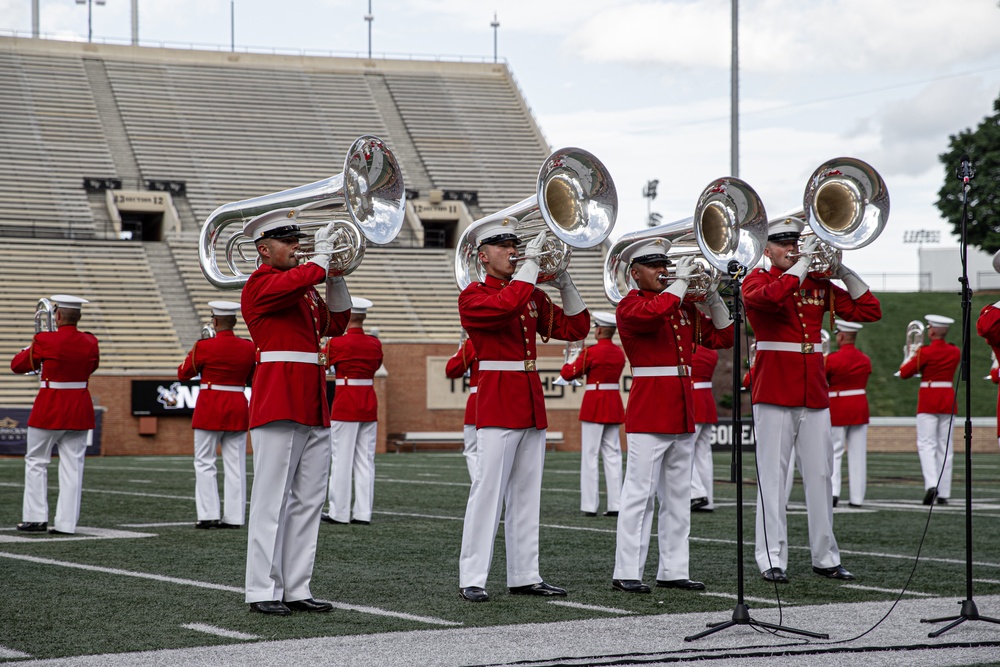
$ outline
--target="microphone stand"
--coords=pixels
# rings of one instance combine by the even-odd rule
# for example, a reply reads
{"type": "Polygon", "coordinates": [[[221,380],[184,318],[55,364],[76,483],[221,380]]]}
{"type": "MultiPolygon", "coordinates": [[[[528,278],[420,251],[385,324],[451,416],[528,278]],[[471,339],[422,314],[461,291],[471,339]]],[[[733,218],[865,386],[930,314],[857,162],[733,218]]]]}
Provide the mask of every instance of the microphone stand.
{"type": "Polygon", "coordinates": [[[931,639],[940,635],[968,620],[978,620],[1000,625],[1000,620],[980,615],[973,597],[972,548],[973,539],[972,518],[972,471],[971,452],[972,444],[970,363],[971,331],[971,299],[972,293],[969,285],[967,259],[968,246],[967,235],[967,215],[968,195],[975,172],[968,155],[963,155],[955,176],[963,181],[963,200],[960,249],[962,262],[962,275],[959,280],[962,287],[962,332],[961,377],[965,384],[965,420],[964,425],[965,447],[965,476],[966,480],[965,497],[966,579],[966,599],[961,602],[961,613],[956,616],[928,619],[921,619],[921,623],[932,623],[949,622],[946,626],[928,634],[931,639]]]}
{"type": "Polygon", "coordinates": [[[739,264],[736,260],[731,260],[728,267],[733,300],[731,312],[734,326],[734,335],[732,381],[734,402],[733,413],[733,455],[731,467],[731,478],[736,484],[737,580],[738,578],[737,601],[731,620],[707,624],[708,629],[693,635],[685,637],[684,641],[694,641],[736,625],[749,625],[776,631],[782,631],[820,639],[828,639],[829,635],[797,629],[753,619],[744,598],[744,545],[743,522],[742,442],[741,351],[742,316],[741,309],[741,280],[747,269],[739,264]]]}

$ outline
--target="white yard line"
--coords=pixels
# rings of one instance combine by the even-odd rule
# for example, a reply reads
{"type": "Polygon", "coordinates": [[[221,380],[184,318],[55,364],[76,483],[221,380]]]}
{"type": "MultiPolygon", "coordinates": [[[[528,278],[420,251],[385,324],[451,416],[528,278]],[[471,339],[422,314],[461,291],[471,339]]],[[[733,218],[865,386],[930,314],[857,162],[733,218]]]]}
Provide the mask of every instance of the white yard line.
{"type": "Polygon", "coordinates": [[[567,601],[557,600],[549,600],[549,604],[565,607],[589,611],[595,611],[605,613],[620,615],[631,615],[637,613],[633,611],[594,605],[589,605],[567,601]]]}
{"type": "MultiPolygon", "coordinates": [[[[899,589],[892,589],[854,584],[843,584],[842,588],[870,591],[893,594],[899,594],[899,589]]],[[[904,594],[920,597],[942,597],[938,595],[908,590],[904,594]]]]}
{"type": "Polygon", "coordinates": [[[1,646],[0,647],[0,658],[5,659],[30,658],[32,655],[1,646]]]}
{"type": "Polygon", "coordinates": [[[180,627],[187,629],[212,635],[226,638],[244,640],[256,640],[261,638],[260,636],[221,628],[215,626],[199,623],[186,623],[180,627]]]}
{"type": "MultiPolygon", "coordinates": [[[[739,599],[737,594],[709,591],[703,591],[699,594],[702,595],[716,597],[737,600],[739,599]]],[[[766,604],[776,605],[778,604],[777,600],[770,598],[763,598],[744,595],[744,601],[766,604]]],[[[782,605],[787,608],[794,605],[793,604],[783,600],[782,605]]]]}
{"type": "Polygon", "coordinates": [[[119,524],[121,527],[130,528],[152,528],[167,527],[190,526],[194,524],[189,521],[184,522],[169,522],[147,523],[119,524]]]}

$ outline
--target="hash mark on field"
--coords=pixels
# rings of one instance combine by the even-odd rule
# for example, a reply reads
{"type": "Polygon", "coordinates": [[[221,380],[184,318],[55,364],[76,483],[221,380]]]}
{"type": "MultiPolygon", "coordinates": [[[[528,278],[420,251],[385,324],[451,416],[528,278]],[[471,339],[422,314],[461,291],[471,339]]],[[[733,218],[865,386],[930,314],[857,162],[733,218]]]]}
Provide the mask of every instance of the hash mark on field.
{"type": "Polygon", "coordinates": [[[972,581],[979,583],[998,585],[1000,585],[1000,580],[986,579],[982,579],[976,578],[972,581]]]}
{"type": "MultiPolygon", "coordinates": [[[[10,535],[0,534],[0,543],[42,543],[76,541],[98,539],[128,539],[150,537],[154,537],[154,534],[99,528],[78,526],[76,535],[50,535],[46,533],[34,534],[16,534],[10,535]]],[[[15,528],[0,528],[0,531],[13,531],[15,528]]]]}
{"type": "Polygon", "coordinates": [[[185,522],[169,522],[147,523],[118,524],[122,527],[131,528],[150,528],[167,527],[190,526],[192,522],[189,521],[185,522]]]}
{"type": "MultiPolygon", "coordinates": [[[[738,596],[734,594],[728,593],[708,591],[702,591],[699,595],[718,597],[722,598],[738,600],[738,596]]],[[[762,598],[750,596],[744,596],[743,600],[747,601],[765,604],[777,605],[779,603],[774,599],[762,598]]],[[[786,607],[793,606],[790,603],[784,602],[784,606],[786,607]]]]}
{"type": "MultiPolygon", "coordinates": [[[[843,584],[842,587],[845,588],[893,594],[897,594],[901,591],[897,589],[893,589],[860,585],[856,584],[843,584]]],[[[938,595],[908,590],[904,593],[907,595],[922,597],[939,597],[938,595]]]]}
{"type": "Polygon", "coordinates": [[[550,600],[549,604],[583,610],[594,611],[620,615],[632,615],[637,613],[633,611],[594,605],[589,605],[567,601],[550,600]]]}
{"type": "Polygon", "coordinates": [[[439,618],[415,615],[401,612],[395,612],[371,607],[354,605],[336,602],[331,602],[335,608],[350,611],[356,611],[369,614],[391,617],[420,622],[428,624],[446,626],[463,626],[464,622],[451,621],[439,618]]]}
{"type": "Polygon", "coordinates": [[[9,658],[13,659],[18,658],[30,658],[32,655],[1,646],[0,647],[0,657],[5,659],[9,658]]]}
{"type": "Polygon", "coordinates": [[[151,484],[153,480],[143,479],[131,479],[127,481],[131,482],[129,483],[144,484],[151,484]]]}
{"type": "Polygon", "coordinates": [[[256,635],[225,629],[210,625],[199,623],[188,623],[181,626],[186,629],[232,639],[249,640],[261,639],[256,635]]]}

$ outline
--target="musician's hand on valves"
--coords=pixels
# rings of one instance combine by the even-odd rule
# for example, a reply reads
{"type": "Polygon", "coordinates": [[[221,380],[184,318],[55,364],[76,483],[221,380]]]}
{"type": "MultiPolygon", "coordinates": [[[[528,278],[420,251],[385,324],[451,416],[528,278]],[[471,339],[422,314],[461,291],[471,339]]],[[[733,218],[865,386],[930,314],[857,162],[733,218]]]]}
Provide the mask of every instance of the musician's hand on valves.
{"type": "Polygon", "coordinates": [[[678,259],[675,268],[675,279],[665,291],[672,294],[678,298],[683,299],[687,290],[689,279],[695,274],[695,269],[694,258],[690,256],[683,256],[678,259]]]}
{"type": "Polygon", "coordinates": [[[314,263],[323,268],[324,272],[328,271],[330,258],[334,245],[332,239],[335,232],[335,223],[331,222],[329,224],[316,230],[314,237],[314,254],[308,261],[314,263]]]}
{"type": "Polygon", "coordinates": [[[801,240],[798,250],[798,259],[795,264],[786,271],[786,273],[796,276],[801,282],[807,274],[811,261],[820,241],[815,235],[808,235],[801,240]]]}
{"type": "Polygon", "coordinates": [[[542,229],[537,236],[526,244],[524,255],[526,259],[537,259],[541,253],[546,239],[546,231],[542,229]]]}
{"type": "Polygon", "coordinates": [[[518,281],[528,282],[534,285],[537,280],[539,267],[538,258],[542,251],[546,238],[546,233],[543,229],[536,237],[527,243],[522,257],[517,263],[517,268],[513,276],[513,280],[518,281]]]}

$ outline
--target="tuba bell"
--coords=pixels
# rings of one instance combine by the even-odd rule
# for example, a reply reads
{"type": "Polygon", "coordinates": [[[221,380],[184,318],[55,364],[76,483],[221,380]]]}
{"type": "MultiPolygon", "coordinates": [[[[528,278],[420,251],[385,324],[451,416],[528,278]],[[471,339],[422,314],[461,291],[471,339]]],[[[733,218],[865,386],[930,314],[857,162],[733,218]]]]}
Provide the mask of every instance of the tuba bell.
{"type": "Polygon", "coordinates": [[[34,318],[35,333],[48,332],[56,331],[55,318],[56,304],[49,299],[43,297],[37,302],[34,318]]]}
{"type": "MultiPolygon", "coordinates": [[[[575,362],[583,351],[585,341],[582,340],[578,341],[570,341],[566,343],[564,350],[564,365],[575,362]]],[[[553,381],[553,385],[562,386],[571,385],[575,387],[583,386],[577,378],[570,381],[564,380],[561,375],[553,381]]]]}
{"type": "Polygon", "coordinates": [[[828,356],[831,351],[831,336],[829,332],[825,329],[820,329],[821,345],[821,350],[824,357],[828,356]]]}
{"type": "Polygon", "coordinates": [[[562,148],[551,153],[543,163],[536,180],[536,194],[498,212],[475,221],[464,230],[457,244],[455,259],[455,276],[459,289],[463,290],[472,282],[481,280],[486,276],[478,259],[478,247],[475,242],[477,229],[482,225],[508,219],[512,230],[519,238],[518,253],[523,257],[524,245],[546,228],[551,232],[539,259],[538,283],[549,282],[563,273],[568,266],[573,248],[589,248],[600,244],[607,238],[615,224],[618,205],[616,188],[608,170],[595,156],[579,148],[562,148]]]}
{"type": "Polygon", "coordinates": [[[216,337],[216,331],[210,321],[202,326],[200,333],[200,339],[203,340],[216,337]]]}
{"type": "MultiPolygon", "coordinates": [[[[843,157],[830,160],[821,165],[813,172],[804,191],[802,208],[785,214],[772,221],[788,218],[797,218],[806,224],[800,239],[813,233],[821,242],[813,254],[809,270],[828,277],[834,274],[841,263],[842,251],[860,249],[872,243],[884,230],[889,214],[889,197],[886,184],[877,171],[866,163],[855,158],[843,157]]],[[[796,259],[802,255],[794,253],[796,259]]]]}
{"type": "MultiPolygon", "coordinates": [[[[366,241],[377,244],[390,243],[400,231],[404,217],[405,193],[402,174],[394,155],[379,138],[367,134],[354,141],[345,158],[343,172],[319,181],[278,192],[222,205],[211,214],[203,225],[199,241],[199,261],[203,272],[209,282],[219,289],[240,289],[250,276],[237,267],[237,259],[247,262],[258,262],[254,241],[241,234],[246,221],[275,209],[290,208],[297,210],[300,229],[314,231],[332,221],[337,225],[333,239],[335,244],[329,267],[329,276],[347,275],[359,266],[364,256],[366,241]],[[220,269],[218,246],[224,243],[227,274],[220,269]],[[240,226],[235,233],[223,236],[231,224],[240,226]]],[[[304,239],[300,256],[309,256],[312,240],[304,239]]]]}
{"type": "MultiPolygon", "coordinates": [[[[912,320],[907,326],[905,336],[905,342],[903,348],[904,358],[900,365],[904,365],[916,356],[924,343],[925,326],[920,320],[912,320]]],[[[894,375],[898,377],[900,373],[898,370],[894,375]]]]}
{"type": "MultiPolygon", "coordinates": [[[[620,260],[623,253],[631,244],[663,237],[672,243],[668,255],[672,258],[691,256],[696,258],[696,266],[700,267],[690,281],[685,298],[701,302],[707,297],[710,286],[720,276],[729,274],[731,262],[741,267],[752,267],[760,260],[767,238],[767,217],[762,201],[752,187],[738,178],[727,177],[714,180],[701,192],[692,217],[651,228],[625,234],[612,246],[605,258],[603,279],[605,292],[610,302],[617,304],[636,285],[629,274],[629,266],[620,260]]],[[[668,273],[673,274],[673,269],[668,267],[668,273]]]]}

